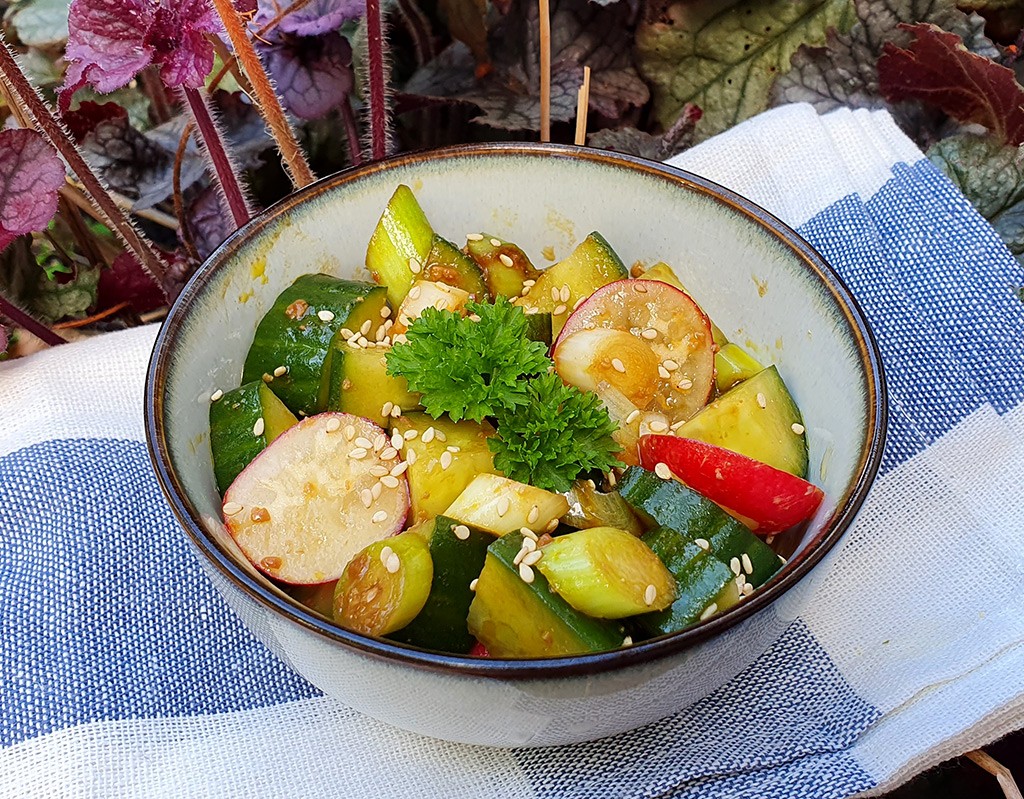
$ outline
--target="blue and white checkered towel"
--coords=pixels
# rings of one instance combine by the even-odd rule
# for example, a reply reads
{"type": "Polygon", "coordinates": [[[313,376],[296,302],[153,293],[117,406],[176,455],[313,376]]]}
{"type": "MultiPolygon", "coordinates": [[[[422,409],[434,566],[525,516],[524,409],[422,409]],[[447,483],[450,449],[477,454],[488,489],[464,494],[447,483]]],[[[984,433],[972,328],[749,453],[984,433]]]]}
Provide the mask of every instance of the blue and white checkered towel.
{"type": "Polygon", "coordinates": [[[755,664],[707,700],[649,728],[599,742],[551,750],[493,750],[436,742],[384,726],[326,698],[283,665],[249,634],[215,593],[161,497],[144,449],[141,411],[143,376],[155,329],[143,328],[62,347],[0,368],[0,797],[302,796],[473,797],[841,797],[888,788],[930,765],[1024,726],[1024,307],[1017,295],[1024,273],[987,225],[883,113],[840,111],[820,118],[804,105],[771,111],[681,156],[678,164],[736,189],[798,228],[836,267],[865,307],[880,341],[891,389],[891,431],[881,476],[855,527],[799,589],[814,599],[755,664]]]}

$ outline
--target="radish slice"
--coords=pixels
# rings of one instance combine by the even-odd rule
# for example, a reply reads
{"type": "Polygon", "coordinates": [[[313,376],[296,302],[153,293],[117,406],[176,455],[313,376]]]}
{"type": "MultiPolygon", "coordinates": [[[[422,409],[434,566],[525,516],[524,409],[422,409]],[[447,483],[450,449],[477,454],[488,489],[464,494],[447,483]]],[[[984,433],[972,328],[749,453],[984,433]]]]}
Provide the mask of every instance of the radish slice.
{"type": "Polygon", "coordinates": [[[369,544],[399,532],[404,526],[409,506],[408,485],[404,474],[392,478],[389,473],[400,461],[382,429],[364,418],[342,413],[324,413],[303,420],[280,436],[241,472],[225,493],[223,508],[225,525],[248,559],[263,573],[290,584],[316,584],[338,579],[351,559],[369,544]]]}

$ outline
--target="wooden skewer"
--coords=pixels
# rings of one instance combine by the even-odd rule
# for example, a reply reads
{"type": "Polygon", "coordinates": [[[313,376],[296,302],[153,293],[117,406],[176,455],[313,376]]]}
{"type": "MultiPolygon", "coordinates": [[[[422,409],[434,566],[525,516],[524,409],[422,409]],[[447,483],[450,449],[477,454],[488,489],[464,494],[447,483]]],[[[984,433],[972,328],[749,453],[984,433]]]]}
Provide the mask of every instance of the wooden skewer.
{"type": "Polygon", "coordinates": [[[575,144],[581,146],[586,144],[587,117],[589,104],[590,80],[591,71],[589,66],[584,66],[583,82],[578,92],[575,144]]]}
{"type": "Polygon", "coordinates": [[[1007,799],[1022,799],[1022,794],[1016,783],[1010,770],[997,761],[982,750],[977,750],[966,753],[966,757],[970,759],[980,767],[994,776],[1007,799]]]}
{"type": "Polygon", "coordinates": [[[542,142],[550,142],[550,108],[551,86],[551,40],[549,0],[539,0],[540,46],[540,138],[542,142]]]}

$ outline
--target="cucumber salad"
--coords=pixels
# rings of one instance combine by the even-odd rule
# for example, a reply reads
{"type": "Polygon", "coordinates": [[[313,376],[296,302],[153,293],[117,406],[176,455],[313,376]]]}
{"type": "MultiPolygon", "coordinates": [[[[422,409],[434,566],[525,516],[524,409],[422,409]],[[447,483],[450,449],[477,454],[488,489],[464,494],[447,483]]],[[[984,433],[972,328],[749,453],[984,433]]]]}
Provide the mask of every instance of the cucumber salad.
{"type": "Polygon", "coordinates": [[[742,602],[773,576],[785,562],[773,547],[775,535],[808,521],[823,500],[822,491],[807,481],[808,453],[802,417],[776,367],[762,365],[715,327],[666,263],[628,270],[602,235],[593,232],[562,261],[540,270],[518,246],[484,233],[469,233],[462,249],[436,234],[408,186],[397,188],[369,241],[366,261],[373,283],[306,273],[281,293],[257,327],[238,388],[211,394],[211,448],[225,525],[246,559],[295,599],[350,630],[431,650],[500,658],[533,658],[605,651],[681,630],[742,602]]]}

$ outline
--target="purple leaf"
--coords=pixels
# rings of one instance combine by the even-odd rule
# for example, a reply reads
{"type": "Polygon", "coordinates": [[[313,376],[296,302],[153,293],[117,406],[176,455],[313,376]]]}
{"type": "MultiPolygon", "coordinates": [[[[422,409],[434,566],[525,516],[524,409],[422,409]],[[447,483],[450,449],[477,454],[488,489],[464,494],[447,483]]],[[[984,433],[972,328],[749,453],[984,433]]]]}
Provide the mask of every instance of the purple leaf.
{"type": "Polygon", "coordinates": [[[234,230],[223,213],[217,191],[212,187],[206,187],[188,208],[185,222],[190,232],[200,258],[205,260],[221,242],[225,240],[234,230]]]}
{"type": "Polygon", "coordinates": [[[6,353],[9,341],[9,337],[7,329],[3,324],[0,324],[0,355],[6,353]]]}
{"type": "Polygon", "coordinates": [[[101,311],[125,301],[129,302],[132,310],[136,313],[144,313],[163,306],[166,302],[162,291],[149,275],[142,269],[134,255],[128,252],[123,252],[114,259],[109,269],[103,269],[99,278],[97,304],[97,309],[101,311]]]}
{"type": "Polygon", "coordinates": [[[16,236],[45,228],[57,211],[57,189],[65,183],[65,166],[54,149],[35,131],[24,129],[0,130],[0,248],[5,248],[16,236]]]}
{"type": "Polygon", "coordinates": [[[206,34],[216,33],[221,30],[219,18],[208,0],[179,0],[170,6],[164,5],[158,9],[153,23],[146,35],[146,43],[155,49],[154,62],[161,64],[161,76],[167,86],[197,88],[203,85],[206,76],[212,68],[214,60],[214,49],[206,34]]]}
{"type": "Polygon", "coordinates": [[[127,110],[114,102],[98,103],[91,101],[84,101],[74,110],[63,115],[63,120],[71,132],[76,143],[81,143],[85,137],[96,129],[98,125],[104,122],[117,119],[127,119],[127,110]]]}
{"type": "Polygon", "coordinates": [[[297,116],[306,119],[320,119],[340,104],[353,87],[351,64],[352,51],[350,45],[340,34],[331,33],[316,37],[277,36],[273,45],[258,44],[258,48],[277,87],[286,109],[297,116]]]}
{"type": "Polygon", "coordinates": [[[313,36],[329,32],[336,32],[345,21],[356,19],[365,14],[365,0],[313,0],[295,11],[288,12],[286,8],[295,4],[293,0],[259,0],[258,4],[259,10],[255,19],[257,25],[262,26],[279,15],[282,10],[286,12],[277,26],[277,30],[302,36],[313,36]]]}

